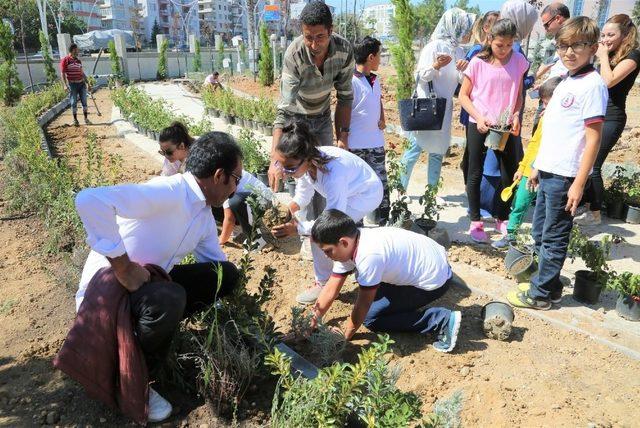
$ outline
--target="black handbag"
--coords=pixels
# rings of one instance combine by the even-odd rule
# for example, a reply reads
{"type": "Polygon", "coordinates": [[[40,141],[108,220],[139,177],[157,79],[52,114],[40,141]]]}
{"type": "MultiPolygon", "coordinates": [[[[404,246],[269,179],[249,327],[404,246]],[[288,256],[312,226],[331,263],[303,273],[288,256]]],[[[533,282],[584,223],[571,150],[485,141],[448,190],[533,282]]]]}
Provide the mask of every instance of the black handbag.
{"type": "Polygon", "coordinates": [[[429,93],[428,98],[417,98],[418,77],[416,83],[412,97],[408,99],[403,99],[398,102],[401,125],[404,131],[441,130],[445,113],[447,98],[437,97],[434,91],[432,81],[428,82],[429,93]]]}

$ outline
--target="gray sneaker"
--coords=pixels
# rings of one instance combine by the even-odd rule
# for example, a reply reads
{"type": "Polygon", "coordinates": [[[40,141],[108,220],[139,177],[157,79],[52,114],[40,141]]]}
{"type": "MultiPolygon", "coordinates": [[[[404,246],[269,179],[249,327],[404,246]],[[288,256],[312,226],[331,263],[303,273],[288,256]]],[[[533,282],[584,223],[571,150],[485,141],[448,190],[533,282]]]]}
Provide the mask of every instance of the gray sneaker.
{"type": "Polygon", "coordinates": [[[323,288],[320,284],[316,282],[313,286],[300,293],[296,297],[296,301],[301,304],[308,305],[314,304],[323,288]]]}

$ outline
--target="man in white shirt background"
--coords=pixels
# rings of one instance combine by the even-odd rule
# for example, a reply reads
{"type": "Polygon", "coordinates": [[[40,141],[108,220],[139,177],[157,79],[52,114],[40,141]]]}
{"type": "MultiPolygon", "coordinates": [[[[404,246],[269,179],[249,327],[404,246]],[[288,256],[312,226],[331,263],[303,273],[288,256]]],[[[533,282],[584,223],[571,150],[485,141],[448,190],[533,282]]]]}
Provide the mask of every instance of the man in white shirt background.
{"type": "MultiPolygon", "coordinates": [[[[237,285],[238,271],[221,250],[211,206],[221,206],[235,191],[242,175],[242,155],[240,149],[231,136],[221,132],[211,132],[201,137],[191,147],[184,174],[154,178],[143,184],[131,184],[85,189],[76,196],[76,207],[87,233],[87,242],[92,249],[85,264],[76,298],[76,310],[81,307],[85,292],[93,277],[104,268],[112,269],[118,284],[129,291],[135,333],[147,361],[151,363],[166,353],[179,323],[183,317],[209,305],[232,290],[237,285]],[[150,274],[143,264],[158,265],[171,275],[172,282],[150,282],[150,274]],[[189,253],[194,253],[197,263],[188,265],[177,265],[189,253]],[[218,262],[221,266],[223,276],[220,289],[216,295],[218,262]]],[[[171,405],[151,389],[149,398],[149,421],[161,420],[171,415],[171,405]]]]}

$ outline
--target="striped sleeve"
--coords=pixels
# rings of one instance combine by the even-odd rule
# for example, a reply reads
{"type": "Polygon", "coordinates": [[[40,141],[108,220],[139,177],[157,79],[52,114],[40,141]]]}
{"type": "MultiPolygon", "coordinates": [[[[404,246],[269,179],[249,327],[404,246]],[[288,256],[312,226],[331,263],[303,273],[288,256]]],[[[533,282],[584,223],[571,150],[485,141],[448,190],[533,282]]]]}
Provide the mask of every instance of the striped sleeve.
{"type": "Polygon", "coordinates": [[[355,63],[352,49],[349,45],[347,52],[347,56],[343,64],[341,69],[338,73],[335,80],[334,86],[336,90],[336,96],[338,105],[349,107],[351,107],[354,98],[353,96],[352,79],[355,63]]]}

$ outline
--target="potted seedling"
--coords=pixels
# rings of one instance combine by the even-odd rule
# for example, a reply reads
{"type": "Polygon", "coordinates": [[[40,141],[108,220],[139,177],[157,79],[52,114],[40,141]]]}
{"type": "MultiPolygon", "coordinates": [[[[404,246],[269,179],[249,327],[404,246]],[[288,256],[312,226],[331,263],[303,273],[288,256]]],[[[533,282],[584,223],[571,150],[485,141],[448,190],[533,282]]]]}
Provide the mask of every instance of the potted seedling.
{"type": "Polygon", "coordinates": [[[632,176],[629,182],[628,193],[628,209],[625,221],[628,223],[639,224],[640,222],[640,172],[635,172],[632,176]]]}
{"type": "Polygon", "coordinates": [[[436,225],[439,218],[439,211],[440,207],[437,202],[437,194],[440,187],[440,183],[437,185],[427,185],[423,194],[419,199],[419,203],[423,210],[423,211],[419,218],[415,220],[416,225],[423,230],[426,236],[436,225]]]}
{"type": "Polygon", "coordinates": [[[572,259],[578,256],[584,261],[589,270],[578,270],[575,275],[575,279],[573,297],[580,302],[590,304],[596,304],[598,300],[603,287],[607,284],[609,277],[609,268],[607,262],[610,253],[612,241],[609,235],[604,236],[599,243],[586,239],[588,238],[580,233],[571,240],[569,246],[569,252],[572,259]]]}
{"type": "Polygon", "coordinates": [[[611,274],[608,282],[607,287],[620,293],[616,304],[616,310],[619,316],[632,321],[640,321],[640,275],[629,272],[624,272],[621,274],[611,274]]]}
{"type": "Polygon", "coordinates": [[[504,150],[508,138],[512,127],[512,110],[510,105],[499,115],[496,124],[489,127],[489,131],[485,140],[485,146],[494,150],[504,150]]]}
{"type": "Polygon", "coordinates": [[[406,191],[400,180],[405,168],[401,161],[398,153],[395,150],[391,149],[386,151],[387,164],[387,172],[389,193],[396,196],[390,205],[389,224],[397,227],[401,227],[408,230],[412,229],[413,223],[411,219],[411,213],[408,207],[409,199],[406,195],[406,191]]]}
{"type": "Polygon", "coordinates": [[[617,219],[621,220],[625,218],[625,201],[628,197],[627,193],[630,179],[626,175],[626,168],[617,165],[608,186],[605,191],[604,200],[606,204],[607,216],[613,219],[617,219]]]}
{"type": "Polygon", "coordinates": [[[521,277],[527,274],[531,274],[535,269],[535,264],[534,251],[530,228],[520,228],[516,234],[515,240],[509,243],[509,247],[505,256],[505,266],[507,271],[512,275],[516,277],[521,277]]]}

